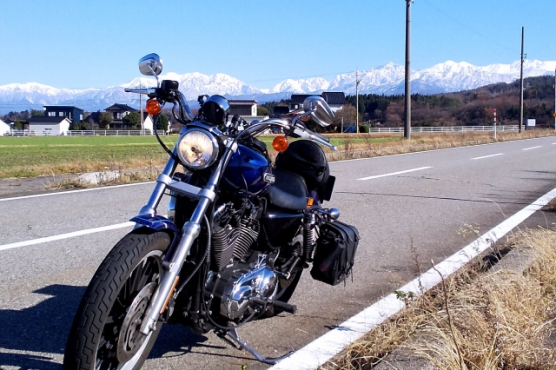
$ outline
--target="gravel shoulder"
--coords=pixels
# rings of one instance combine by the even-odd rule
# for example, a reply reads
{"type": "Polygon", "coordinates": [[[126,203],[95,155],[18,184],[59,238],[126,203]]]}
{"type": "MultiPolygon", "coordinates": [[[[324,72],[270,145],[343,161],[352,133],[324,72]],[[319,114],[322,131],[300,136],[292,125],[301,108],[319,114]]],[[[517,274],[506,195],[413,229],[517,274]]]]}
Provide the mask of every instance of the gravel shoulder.
{"type": "Polygon", "coordinates": [[[61,175],[44,176],[33,178],[13,178],[0,180],[0,198],[35,194],[53,190],[58,188],[62,189],[59,185],[69,180],[78,179],[80,175],[65,174],[61,175]]]}

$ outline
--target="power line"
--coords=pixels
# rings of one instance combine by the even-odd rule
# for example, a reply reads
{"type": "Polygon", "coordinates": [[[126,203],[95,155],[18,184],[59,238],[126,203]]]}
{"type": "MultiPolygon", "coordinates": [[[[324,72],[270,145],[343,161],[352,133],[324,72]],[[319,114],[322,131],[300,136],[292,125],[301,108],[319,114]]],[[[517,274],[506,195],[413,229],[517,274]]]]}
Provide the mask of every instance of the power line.
{"type": "Polygon", "coordinates": [[[511,48],[506,45],[502,44],[496,40],[495,40],[488,36],[483,34],[476,29],[460,21],[460,19],[445,13],[433,5],[427,0],[421,0],[427,5],[438,13],[448,18],[459,25],[466,29],[487,40],[489,40],[495,44],[509,51],[514,52],[513,48],[511,48]]]}

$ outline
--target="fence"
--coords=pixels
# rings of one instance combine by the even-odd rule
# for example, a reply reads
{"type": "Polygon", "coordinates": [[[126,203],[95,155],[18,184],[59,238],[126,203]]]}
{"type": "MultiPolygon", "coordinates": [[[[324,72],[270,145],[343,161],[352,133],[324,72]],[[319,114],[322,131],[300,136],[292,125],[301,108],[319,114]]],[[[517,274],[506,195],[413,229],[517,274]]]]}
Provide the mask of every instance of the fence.
{"type": "MultiPolygon", "coordinates": [[[[494,131],[493,126],[450,126],[428,127],[421,127],[417,126],[415,127],[411,127],[411,133],[434,133],[457,132],[490,132],[494,131]]],[[[404,133],[404,127],[383,127],[379,128],[375,127],[371,127],[370,130],[371,133],[404,133]]],[[[500,126],[496,126],[496,130],[500,132],[517,132],[519,128],[519,125],[502,125],[500,126]]]]}
{"type": "MultiPolygon", "coordinates": [[[[71,130],[67,131],[66,135],[53,134],[52,132],[48,131],[40,131],[18,130],[12,130],[5,135],[7,136],[149,136],[155,134],[149,130],[71,130]]],[[[163,130],[158,130],[158,135],[162,136],[167,135],[167,132],[163,130]]]]}
{"type": "MultiPolygon", "coordinates": [[[[491,132],[494,130],[493,126],[450,126],[428,127],[422,127],[416,126],[411,128],[411,133],[435,133],[458,132],[491,132]]],[[[150,130],[71,130],[67,132],[67,136],[146,136],[152,134],[150,130]]],[[[9,136],[53,136],[53,134],[46,131],[42,132],[13,130],[6,134],[9,136]]],[[[370,133],[404,133],[404,127],[370,127],[370,133]]],[[[496,127],[497,132],[517,132],[520,125],[501,125],[496,127]]],[[[160,136],[167,135],[167,131],[159,130],[158,133],[160,136]]]]}

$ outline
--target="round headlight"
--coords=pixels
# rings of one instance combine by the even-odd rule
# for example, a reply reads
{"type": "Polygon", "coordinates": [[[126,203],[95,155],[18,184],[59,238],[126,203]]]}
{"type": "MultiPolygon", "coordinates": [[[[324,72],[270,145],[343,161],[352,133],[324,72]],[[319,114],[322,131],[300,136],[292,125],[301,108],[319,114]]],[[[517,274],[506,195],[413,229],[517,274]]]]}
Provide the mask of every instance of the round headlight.
{"type": "Polygon", "coordinates": [[[218,144],[215,137],[205,131],[197,129],[192,129],[183,134],[178,143],[178,155],[183,165],[191,169],[203,169],[208,167],[213,164],[217,157],[218,153],[218,144]]]}

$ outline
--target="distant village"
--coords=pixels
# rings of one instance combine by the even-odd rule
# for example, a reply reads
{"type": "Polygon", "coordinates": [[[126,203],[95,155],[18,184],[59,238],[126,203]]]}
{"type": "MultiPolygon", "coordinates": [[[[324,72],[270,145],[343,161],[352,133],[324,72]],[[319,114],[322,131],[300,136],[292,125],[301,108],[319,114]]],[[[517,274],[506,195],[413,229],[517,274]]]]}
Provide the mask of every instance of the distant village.
{"type": "MultiPolygon", "coordinates": [[[[71,135],[73,130],[77,134],[81,134],[85,131],[102,131],[109,136],[113,131],[132,130],[140,131],[140,134],[153,134],[154,127],[152,117],[145,112],[140,112],[136,109],[126,104],[120,104],[116,103],[101,112],[86,112],[79,107],[66,105],[44,105],[42,115],[36,113],[25,119],[13,120],[8,118],[0,119],[0,136],[5,135],[48,136],[71,135]]],[[[265,116],[257,115],[258,102],[254,100],[229,100],[230,108],[229,118],[239,114],[246,121],[261,120],[273,116],[279,116],[301,108],[304,99],[311,95],[303,94],[292,94],[290,99],[283,103],[275,106],[272,112],[265,116]]],[[[321,95],[330,106],[333,111],[340,109],[346,102],[346,98],[343,92],[323,92],[321,95]]],[[[179,131],[179,124],[166,112],[166,117],[161,128],[160,121],[157,129],[165,133],[169,133],[173,131],[179,131]]]]}

